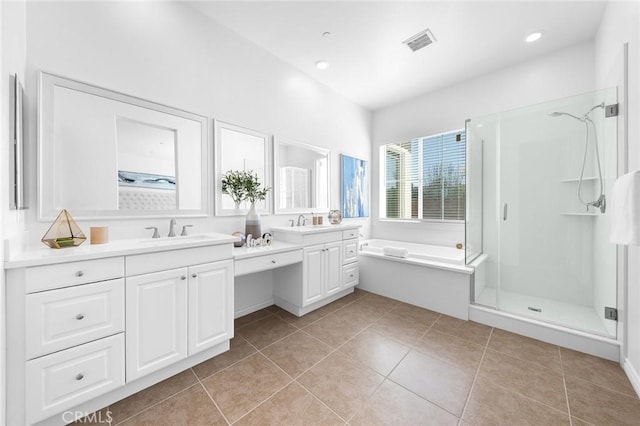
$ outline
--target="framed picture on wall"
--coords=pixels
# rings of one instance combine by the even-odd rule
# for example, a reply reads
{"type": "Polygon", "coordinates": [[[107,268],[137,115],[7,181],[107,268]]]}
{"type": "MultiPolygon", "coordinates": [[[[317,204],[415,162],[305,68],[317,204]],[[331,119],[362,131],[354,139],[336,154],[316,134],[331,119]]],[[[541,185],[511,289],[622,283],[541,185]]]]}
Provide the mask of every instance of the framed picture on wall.
{"type": "Polygon", "coordinates": [[[369,177],[368,162],[366,161],[342,154],[341,157],[341,209],[343,218],[356,218],[369,216],[369,177]]]}

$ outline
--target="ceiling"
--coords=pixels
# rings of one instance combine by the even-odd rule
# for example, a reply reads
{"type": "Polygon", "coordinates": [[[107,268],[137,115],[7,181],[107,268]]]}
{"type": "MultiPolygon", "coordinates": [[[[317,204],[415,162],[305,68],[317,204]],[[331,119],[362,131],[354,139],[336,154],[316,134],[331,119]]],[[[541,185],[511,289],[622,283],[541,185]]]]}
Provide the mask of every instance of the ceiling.
{"type": "Polygon", "coordinates": [[[474,1],[470,2],[448,1],[377,2],[369,1],[288,1],[222,1],[195,1],[193,7],[354,102],[370,110],[375,110],[511,65],[569,46],[592,39],[596,34],[605,6],[604,1],[474,1]],[[438,41],[414,53],[402,42],[426,28],[431,30],[438,41]],[[535,43],[525,43],[524,38],[533,31],[542,31],[543,37],[535,43]],[[317,70],[314,63],[321,59],[327,60],[330,66],[325,70],[317,70]],[[331,36],[323,37],[323,32],[330,32],[331,36]]]}

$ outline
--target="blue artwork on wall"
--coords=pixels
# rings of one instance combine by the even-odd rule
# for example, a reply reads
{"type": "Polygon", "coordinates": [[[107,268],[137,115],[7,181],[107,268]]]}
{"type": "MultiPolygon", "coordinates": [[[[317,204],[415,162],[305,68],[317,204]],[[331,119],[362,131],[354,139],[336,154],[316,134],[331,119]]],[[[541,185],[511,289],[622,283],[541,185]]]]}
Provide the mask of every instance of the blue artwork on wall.
{"type": "Polygon", "coordinates": [[[341,170],[342,174],[341,195],[342,216],[346,218],[369,217],[369,174],[367,161],[348,156],[343,154],[341,157],[341,170]]]}

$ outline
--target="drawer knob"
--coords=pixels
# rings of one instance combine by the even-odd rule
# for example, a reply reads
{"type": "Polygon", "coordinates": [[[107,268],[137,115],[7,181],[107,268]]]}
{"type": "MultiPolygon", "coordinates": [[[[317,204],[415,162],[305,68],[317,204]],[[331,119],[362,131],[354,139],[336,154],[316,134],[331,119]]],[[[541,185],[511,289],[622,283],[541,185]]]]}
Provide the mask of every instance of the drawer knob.
{"type": "Polygon", "coordinates": [[[353,278],[355,276],[352,274],[351,273],[350,278],[353,278]]]}
{"type": "Polygon", "coordinates": [[[181,275],[181,280],[186,280],[187,277],[184,275],[182,277],[181,275]]]}
{"type": "Polygon", "coordinates": [[[196,278],[197,276],[196,272],[195,274],[194,272],[191,276],[192,278],[196,278]]]}
{"type": "Polygon", "coordinates": [[[274,264],[276,263],[276,260],[273,260],[271,261],[273,265],[274,264]]]}
{"type": "Polygon", "coordinates": [[[81,373],[80,373],[76,375],[75,378],[78,381],[82,380],[84,377],[85,376],[81,373]]]}
{"type": "Polygon", "coordinates": [[[74,274],[78,277],[82,277],[84,274],[84,272],[80,270],[81,271],[78,271],[74,274]]]}
{"type": "Polygon", "coordinates": [[[80,314],[77,314],[75,318],[78,320],[81,320],[85,318],[83,317],[85,317],[83,313],[78,313],[80,314]]]}

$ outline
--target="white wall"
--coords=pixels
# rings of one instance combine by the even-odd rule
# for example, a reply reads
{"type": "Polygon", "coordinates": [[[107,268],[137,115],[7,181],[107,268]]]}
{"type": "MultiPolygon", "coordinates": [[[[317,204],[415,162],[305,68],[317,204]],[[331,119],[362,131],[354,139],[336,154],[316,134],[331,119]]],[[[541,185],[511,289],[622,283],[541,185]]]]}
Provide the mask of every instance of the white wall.
{"type": "MultiPolygon", "coordinates": [[[[24,212],[10,209],[11,196],[12,192],[10,186],[13,180],[9,177],[13,167],[10,167],[13,137],[13,128],[11,124],[13,117],[11,99],[13,75],[17,74],[19,79],[25,82],[26,40],[25,2],[0,2],[0,100],[0,165],[0,261],[4,261],[4,238],[9,238],[19,234],[24,228],[24,212]]],[[[5,277],[3,267],[0,276],[0,423],[4,423],[6,398],[5,351],[6,346],[5,335],[5,277]]]]}
{"type": "MultiPolygon", "coordinates": [[[[370,113],[349,101],[231,31],[207,18],[188,6],[177,2],[98,2],[93,3],[29,2],[27,6],[28,34],[27,74],[29,86],[29,127],[35,129],[36,84],[38,71],[43,70],[196,113],[241,126],[331,149],[332,153],[331,208],[339,207],[339,154],[344,151],[365,159],[370,159],[370,113]]],[[[147,236],[144,226],[159,226],[163,235],[168,229],[168,220],[109,221],[111,239],[147,236]]],[[[193,232],[214,231],[230,233],[244,228],[244,217],[185,219],[179,222],[195,224],[193,232]]],[[[36,244],[49,224],[36,222],[33,208],[28,219],[29,241],[36,244]]],[[[273,225],[285,225],[289,216],[263,216],[263,229],[273,225]]],[[[93,222],[79,222],[85,231],[93,222]]],[[[28,160],[35,166],[35,155],[28,160]]],[[[30,201],[35,204],[35,193],[30,201]]]]}
{"type": "MultiPolygon", "coordinates": [[[[592,90],[594,85],[593,58],[593,43],[587,42],[523,63],[452,86],[375,112],[373,116],[372,179],[372,201],[374,216],[377,212],[379,184],[379,147],[387,143],[398,142],[421,136],[435,134],[464,127],[465,120],[471,118],[577,94],[592,90]]],[[[464,225],[438,224],[399,224],[395,222],[380,221],[376,215],[371,219],[374,237],[436,244],[451,245],[464,241],[464,225]]]]}
{"type": "MultiPolygon", "coordinates": [[[[626,2],[608,2],[595,42],[595,61],[596,81],[599,86],[619,86],[620,113],[618,130],[619,134],[619,150],[623,155],[619,157],[619,172],[624,173],[624,165],[628,162],[628,171],[640,169],[640,10],[637,0],[626,2]],[[625,83],[624,55],[623,43],[628,43],[629,59],[627,73],[629,81],[625,83]],[[624,150],[628,143],[628,152],[625,159],[624,150]]],[[[623,352],[621,358],[636,390],[640,394],[640,318],[640,247],[631,245],[628,249],[627,268],[619,271],[618,306],[621,312],[618,331],[625,331],[623,352]],[[625,275],[628,282],[626,290],[624,284],[625,275]]],[[[620,253],[624,253],[625,248],[619,247],[620,253]]]]}

